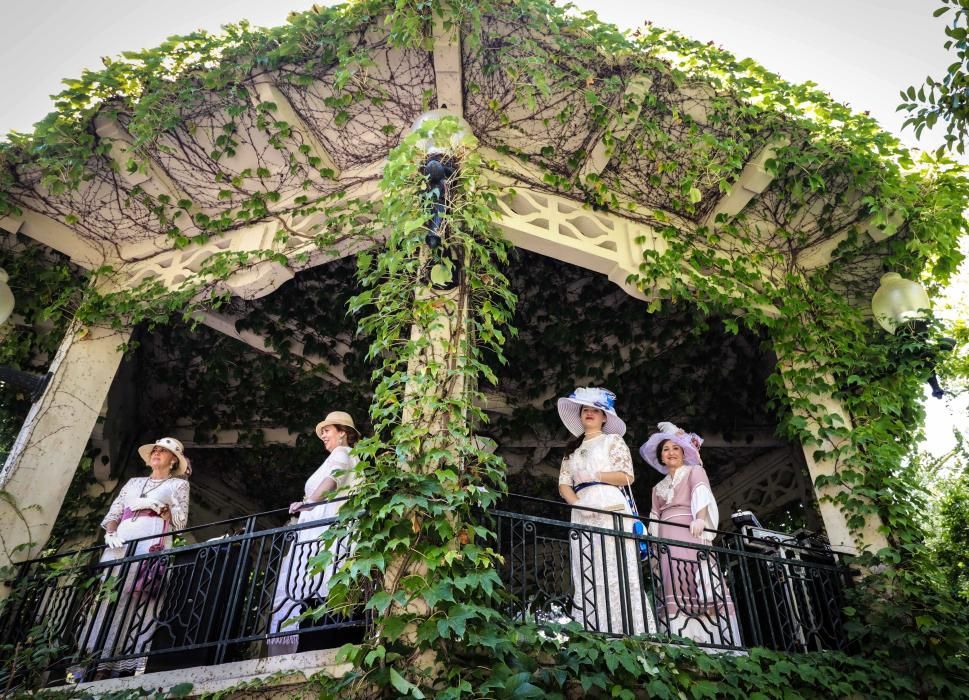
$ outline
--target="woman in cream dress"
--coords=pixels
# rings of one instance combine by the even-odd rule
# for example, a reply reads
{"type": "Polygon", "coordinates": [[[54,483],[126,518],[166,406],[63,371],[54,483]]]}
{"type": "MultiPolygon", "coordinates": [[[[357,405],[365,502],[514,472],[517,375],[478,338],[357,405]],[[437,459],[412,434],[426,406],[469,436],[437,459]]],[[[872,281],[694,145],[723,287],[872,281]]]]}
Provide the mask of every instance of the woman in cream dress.
{"type": "MultiPolygon", "coordinates": [[[[102,563],[148,553],[151,547],[169,549],[172,545],[171,531],[185,528],[188,520],[190,463],[184,454],[182,443],[173,438],[164,437],[151,444],[142,445],[137,452],[151,470],[151,476],[131,478],[122,488],[114,500],[101,524],[105,531],[105,549],[100,559],[102,563]],[[138,540],[130,553],[128,543],[138,540]]],[[[156,625],[156,613],[160,598],[164,593],[164,581],[156,582],[155,590],[144,590],[144,573],[154,560],[144,560],[128,566],[123,564],[107,570],[105,582],[113,580],[117,598],[113,606],[107,598],[99,601],[97,612],[82,631],[83,649],[102,658],[138,653],[148,650],[156,625]],[[110,622],[105,626],[105,618],[110,613],[110,622]]],[[[142,656],[114,662],[99,664],[96,678],[119,673],[144,671],[148,657],[142,656]]]]}
{"type": "MultiPolygon", "coordinates": [[[[615,394],[602,388],[578,388],[570,396],[558,400],[558,411],[563,422],[575,438],[567,445],[567,455],[562,462],[559,479],[559,493],[573,508],[571,518],[572,524],[609,530],[619,527],[632,534],[634,518],[631,510],[622,489],[635,480],[630,451],[622,439],[626,426],[614,410],[615,394]],[[586,511],[584,507],[606,512],[586,511]]],[[[603,534],[577,529],[570,531],[571,570],[573,593],[573,617],[587,629],[614,634],[632,635],[655,631],[651,608],[644,590],[637,544],[633,538],[625,541],[603,534]]]]}
{"type": "MultiPolygon", "coordinates": [[[[333,523],[326,523],[296,531],[294,543],[282,560],[273,600],[269,635],[296,629],[294,618],[299,616],[310,600],[325,600],[329,592],[329,582],[333,574],[351,551],[346,536],[334,541],[330,547],[331,559],[322,572],[311,572],[310,560],[322,552],[321,537],[333,523]]],[[[305,482],[303,499],[290,504],[290,512],[298,514],[298,524],[334,519],[341,507],[342,501],[331,501],[314,506],[307,505],[345,493],[355,486],[357,479],[354,469],[358,461],[350,452],[359,437],[351,416],[345,412],[334,411],[316,426],[316,433],[330,454],[324,462],[305,482]]],[[[295,633],[268,638],[269,654],[273,656],[296,652],[299,636],[295,633]]]]}

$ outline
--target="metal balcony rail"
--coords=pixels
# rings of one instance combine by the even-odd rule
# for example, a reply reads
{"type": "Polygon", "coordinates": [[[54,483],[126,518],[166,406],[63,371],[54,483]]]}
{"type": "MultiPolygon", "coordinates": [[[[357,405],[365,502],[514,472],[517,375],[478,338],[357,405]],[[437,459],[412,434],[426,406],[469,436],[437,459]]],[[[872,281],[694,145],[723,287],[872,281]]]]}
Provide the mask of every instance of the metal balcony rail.
{"type": "Polygon", "coordinates": [[[584,629],[615,635],[645,634],[657,641],[674,642],[686,637],[707,648],[738,651],[757,646],[790,652],[845,649],[848,645],[843,626],[844,595],[853,575],[838,553],[821,543],[801,546],[744,536],[720,531],[711,546],[633,534],[634,517],[616,512],[570,507],[562,503],[516,495],[514,510],[493,510],[499,550],[504,556],[502,575],[512,599],[510,617],[542,623],[578,622],[584,629]],[[600,526],[570,524],[570,511],[582,511],[594,517],[600,526]]]}
{"type": "Polygon", "coordinates": [[[30,672],[21,662],[18,676],[16,653],[46,646],[48,661],[40,681],[47,685],[120,675],[216,664],[262,657],[267,641],[297,633],[303,647],[322,648],[360,639],[369,619],[361,610],[370,592],[362,590],[358,606],[346,611],[325,609],[329,578],[351,552],[346,533],[334,541],[326,558],[318,534],[321,527],[334,525],[336,518],[258,530],[256,524],[268,516],[281,515],[284,511],[272,511],[173,532],[177,544],[188,534],[222,530],[225,534],[215,539],[156,552],[135,554],[139,541],[127,542],[124,558],[100,562],[103,545],[20,563],[18,580],[0,621],[0,658],[5,658],[6,678],[0,677],[0,688],[12,689],[30,672]],[[323,611],[297,619],[308,608],[323,611]]]}
{"type": "MultiPolygon", "coordinates": [[[[100,563],[101,546],[20,563],[19,579],[0,620],[0,687],[10,691],[32,671],[16,657],[41,645],[49,650],[40,680],[50,686],[97,675],[166,670],[264,657],[273,639],[298,635],[300,650],[333,647],[360,640],[371,621],[362,609],[371,591],[362,589],[352,610],[327,609],[328,579],[351,553],[348,531],[353,526],[331,519],[296,525],[259,528],[263,519],[286,511],[273,511],[177,531],[175,548],[136,555],[137,542],[128,543],[125,557],[100,563]],[[344,527],[327,556],[317,535],[322,526],[344,527]],[[216,531],[223,536],[196,544],[178,546],[190,533],[198,539],[216,531]]],[[[791,652],[846,648],[842,622],[843,595],[853,575],[838,554],[823,546],[795,546],[721,532],[712,547],[633,534],[634,518],[620,513],[568,507],[564,503],[509,495],[505,507],[488,512],[503,560],[500,573],[507,590],[508,617],[551,626],[576,622],[586,629],[613,635],[646,635],[655,641],[676,642],[685,637],[711,649],[740,650],[757,645],[791,652]],[[596,516],[598,525],[575,525],[567,520],[576,509],[596,516]]]]}

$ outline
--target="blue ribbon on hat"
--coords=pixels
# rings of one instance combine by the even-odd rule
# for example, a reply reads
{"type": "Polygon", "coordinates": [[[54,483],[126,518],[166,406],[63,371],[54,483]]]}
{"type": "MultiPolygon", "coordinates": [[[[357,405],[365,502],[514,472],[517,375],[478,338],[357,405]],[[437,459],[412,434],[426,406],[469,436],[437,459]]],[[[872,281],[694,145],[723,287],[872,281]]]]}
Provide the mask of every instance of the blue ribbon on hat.
{"type": "Polygon", "coordinates": [[[614,407],[616,395],[607,389],[590,387],[577,389],[570,394],[569,398],[584,402],[588,402],[595,407],[607,411],[614,412],[614,407]]]}

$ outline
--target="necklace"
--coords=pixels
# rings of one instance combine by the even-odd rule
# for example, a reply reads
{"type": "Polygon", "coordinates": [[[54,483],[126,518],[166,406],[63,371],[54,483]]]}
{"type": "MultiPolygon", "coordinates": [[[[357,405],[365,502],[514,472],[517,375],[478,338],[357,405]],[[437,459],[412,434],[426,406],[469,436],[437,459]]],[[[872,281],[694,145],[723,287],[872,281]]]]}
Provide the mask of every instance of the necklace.
{"type": "Polygon", "coordinates": [[[601,431],[596,431],[598,432],[590,433],[585,433],[583,440],[588,440],[602,435],[604,433],[601,431]]]}
{"type": "Polygon", "coordinates": [[[149,477],[146,480],[141,490],[140,497],[144,498],[148,494],[162,486],[171,477],[166,477],[163,479],[157,481],[149,477]],[[149,487],[150,482],[155,482],[149,487]]]}

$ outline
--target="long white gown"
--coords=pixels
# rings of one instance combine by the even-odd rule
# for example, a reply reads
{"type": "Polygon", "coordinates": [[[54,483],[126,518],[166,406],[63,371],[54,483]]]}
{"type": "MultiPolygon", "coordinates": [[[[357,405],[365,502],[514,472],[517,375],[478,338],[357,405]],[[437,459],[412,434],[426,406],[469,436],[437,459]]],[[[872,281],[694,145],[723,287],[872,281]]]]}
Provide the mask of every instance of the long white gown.
{"type": "MultiPolygon", "coordinates": [[[[655,632],[656,628],[649,601],[644,595],[641,566],[637,543],[631,539],[623,543],[618,537],[578,530],[570,531],[571,572],[573,591],[573,618],[587,629],[612,634],[632,635],[655,632]],[[620,553],[625,561],[625,567],[620,560],[620,553]]],[[[562,462],[558,483],[577,487],[573,473],[604,472],[626,472],[632,481],[634,476],[630,450],[619,435],[604,434],[587,440],[562,462]]],[[[606,484],[587,486],[577,492],[579,506],[630,515],[631,510],[620,488],[606,484]]],[[[617,518],[610,514],[589,512],[574,508],[571,517],[572,524],[615,530],[617,518]]],[[[622,518],[623,530],[633,532],[633,518],[622,518]]]]}
{"type": "MultiPolygon", "coordinates": [[[[343,537],[330,546],[331,556],[330,562],[322,572],[311,573],[310,560],[322,552],[321,536],[327,531],[331,522],[295,531],[295,540],[281,562],[272,605],[269,635],[296,628],[295,621],[286,622],[301,614],[307,602],[312,599],[324,601],[329,592],[329,581],[340,564],[350,553],[349,543],[343,537]]],[[[354,470],[358,460],[350,454],[350,447],[338,446],[307,480],[304,487],[304,499],[308,501],[327,478],[333,479],[337,486],[336,491],[324,494],[324,500],[344,495],[357,484],[357,477],[354,470]]],[[[299,513],[298,524],[336,518],[343,501],[325,503],[299,513]]],[[[297,650],[298,634],[290,634],[268,639],[274,653],[284,653],[297,650]]]]}
{"type": "MultiPolygon", "coordinates": [[[[156,625],[156,613],[162,591],[158,596],[135,591],[140,566],[148,566],[147,562],[138,562],[131,565],[125,573],[123,565],[107,569],[102,579],[102,589],[110,582],[118,593],[115,606],[109,605],[107,599],[99,601],[97,611],[82,633],[83,649],[92,654],[101,651],[100,657],[138,653],[148,650],[156,625]],[[109,610],[112,614],[102,644],[99,640],[109,610]]],[[[163,536],[164,520],[160,517],[143,513],[127,518],[123,517],[133,501],[145,497],[168,506],[171,513],[171,523],[167,531],[185,529],[188,519],[190,486],[186,479],[173,477],[158,481],[149,477],[138,477],[129,480],[118,493],[101,524],[104,529],[111,522],[118,523],[117,532],[126,543],[142,537],[150,538],[138,542],[131,556],[147,553],[152,546],[161,542],[165,550],[172,546],[172,537],[168,533],[163,536]]],[[[128,671],[143,671],[148,657],[142,656],[115,662],[99,664],[97,670],[128,671]]],[[[102,563],[118,560],[125,556],[129,547],[125,546],[105,549],[100,559],[102,563]]]]}

